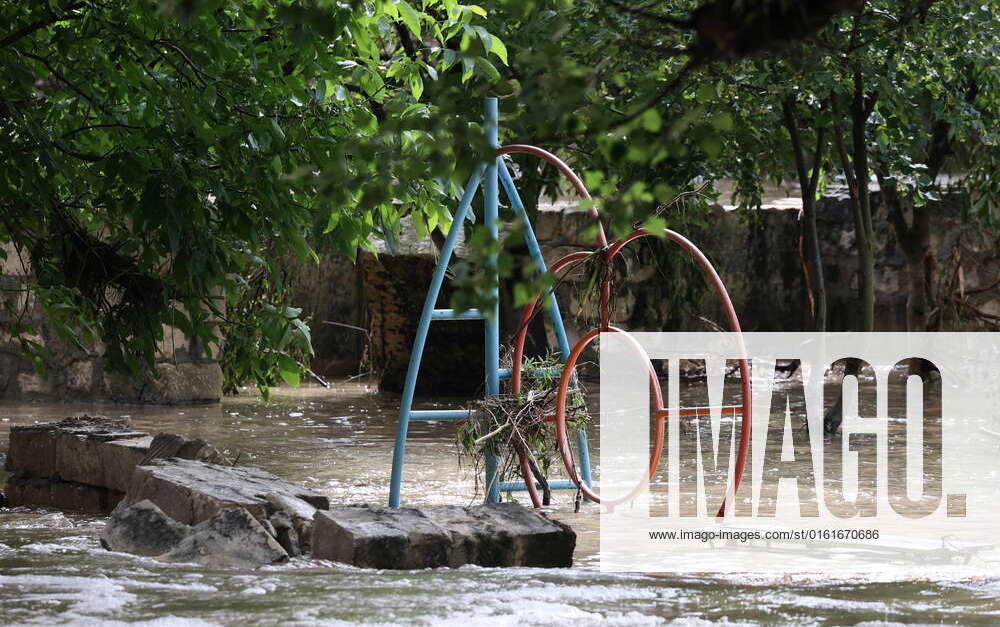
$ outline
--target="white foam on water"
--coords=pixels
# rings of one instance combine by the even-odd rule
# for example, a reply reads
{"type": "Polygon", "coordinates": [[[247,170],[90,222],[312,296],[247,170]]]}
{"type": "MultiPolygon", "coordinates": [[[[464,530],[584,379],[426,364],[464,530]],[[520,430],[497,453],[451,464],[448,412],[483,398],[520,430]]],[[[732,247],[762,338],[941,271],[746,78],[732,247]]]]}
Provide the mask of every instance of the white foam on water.
{"type": "Polygon", "coordinates": [[[129,593],[121,582],[103,577],[73,577],[42,575],[24,575],[8,576],[0,575],[0,587],[14,586],[29,588],[18,596],[19,601],[28,601],[42,603],[54,601],[69,604],[69,608],[59,616],[64,620],[77,620],[97,616],[108,615],[121,610],[136,600],[135,596],[129,593]]]}
{"type": "MultiPolygon", "coordinates": [[[[110,624],[103,620],[120,613],[139,598],[130,591],[149,590],[161,590],[214,593],[218,591],[216,587],[200,583],[171,583],[151,582],[118,577],[114,579],[100,576],[23,575],[0,575],[0,588],[18,588],[17,602],[27,602],[36,607],[54,603],[68,603],[68,608],[59,614],[56,621],[51,615],[34,617],[31,622],[49,623],[56,622],[85,622],[91,625],[97,618],[101,624],[110,624]]],[[[213,623],[181,617],[168,616],[138,624],[161,625],[209,625],[213,623]]]]}

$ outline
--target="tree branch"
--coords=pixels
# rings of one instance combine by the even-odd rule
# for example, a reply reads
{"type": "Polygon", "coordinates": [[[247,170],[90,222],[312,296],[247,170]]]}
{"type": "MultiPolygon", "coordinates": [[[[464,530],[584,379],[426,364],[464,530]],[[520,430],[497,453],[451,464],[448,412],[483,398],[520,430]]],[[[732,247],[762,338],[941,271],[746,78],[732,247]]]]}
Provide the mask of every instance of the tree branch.
{"type": "Polygon", "coordinates": [[[822,126],[815,130],[816,136],[816,143],[812,170],[809,182],[809,191],[810,195],[815,196],[821,167],[823,148],[825,141],[825,130],[822,126]]]}
{"type": "Polygon", "coordinates": [[[805,156],[803,150],[799,129],[796,117],[794,111],[794,98],[790,95],[781,101],[785,126],[789,133],[791,141],[793,154],[800,185],[804,193],[808,189],[809,177],[806,169],[805,156]]]}
{"type": "Polygon", "coordinates": [[[648,19],[670,26],[677,29],[690,29],[693,25],[691,18],[683,19],[675,18],[657,13],[649,10],[643,7],[629,5],[620,0],[609,0],[609,3],[621,11],[630,15],[634,15],[648,19]]]}
{"type": "Polygon", "coordinates": [[[88,130],[104,128],[121,128],[127,130],[140,130],[142,127],[135,126],[117,123],[107,123],[105,124],[94,124],[81,127],[68,132],[62,135],[62,139],[67,139],[81,132],[84,132],[88,130]]]}
{"type": "Polygon", "coordinates": [[[77,2],[69,5],[64,9],[64,13],[60,15],[47,18],[27,25],[13,32],[0,40],[0,49],[9,46],[39,30],[60,21],[83,18],[82,14],[71,13],[71,12],[83,7],[85,3],[77,2]]]}

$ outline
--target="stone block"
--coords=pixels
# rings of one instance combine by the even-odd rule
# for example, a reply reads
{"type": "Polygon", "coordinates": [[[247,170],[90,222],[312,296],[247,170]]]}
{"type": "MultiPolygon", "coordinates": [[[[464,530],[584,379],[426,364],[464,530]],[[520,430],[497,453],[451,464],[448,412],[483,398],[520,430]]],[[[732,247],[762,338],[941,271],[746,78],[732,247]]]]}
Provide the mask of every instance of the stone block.
{"type": "Polygon", "coordinates": [[[572,529],[539,513],[516,504],[496,504],[471,507],[447,506],[416,509],[374,509],[363,506],[336,507],[328,511],[318,511],[314,519],[312,548],[313,556],[362,567],[388,569],[411,569],[472,564],[495,567],[571,567],[576,538],[572,529]]]}
{"type": "Polygon", "coordinates": [[[449,531],[451,537],[450,566],[457,567],[466,564],[474,564],[486,567],[571,567],[577,535],[567,525],[553,520],[538,512],[513,503],[500,503],[472,507],[444,506],[431,507],[424,510],[427,517],[449,531]]]}
{"type": "Polygon", "coordinates": [[[122,492],[126,491],[135,468],[147,454],[153,440],[153,436],[144,435],[137,437],[129,438],[101,443],[97,450],[98,456],[103,473],[104,484],[108,487],[122,492]]]}
{"type": "MultiPolygon", "coordinates": [[[[10,432],[10,442],[6,469],[18,475],[57,479],[100,487],[108,487],[121,491],[123,486],[117,469],[125,468],[136,457],[128,447],[107,447],[109,443],[119,440],[131,440],[147,435],[131,429],[126,422],[84,416],[67,418],[59,422],[13,427],[10,432]],[[111,460],[116,455],[124,456],[123,460],[111,460]]],[[[130,468],[125,476],[131,476],[130,468]]]]}
{"type": "Polygon", "coordinates": [[[346,506],[327,511],[317,511],[314,519],[312,549],[314,557],[366,568],[391,569],[418,569],[448,566],[451,541],[448,531],[429,519],[421,510],[409,508],[385,509],[373,509],[366,506],[346,506]]]}
{"type": "Polygon", "coordinates": [[[182,459],[159,459],[135,468],[127,492],[128,503],[134,503],[148,499],[159,507],[170,517],[185,524],[196,524],[206,520],[228,508],[241,507],[263,524],[276,510],[275,503],[300,501],[294,509],[303,510],[309,506],[320,509],[330,508],[327,497],[306,488],[290,483],[262,470],[250,467],[233,467],[182,459]]]}
{"type": "Polygon", "coordinates": [[[148,382],[139,397],[145,402],[170,404],[177,403],[195,403],[216,402],[221,399],[223,377],[220,365],[216,362],[207,361],[195,363],[161,363],[156,366],[159,377],[148,382]]]}

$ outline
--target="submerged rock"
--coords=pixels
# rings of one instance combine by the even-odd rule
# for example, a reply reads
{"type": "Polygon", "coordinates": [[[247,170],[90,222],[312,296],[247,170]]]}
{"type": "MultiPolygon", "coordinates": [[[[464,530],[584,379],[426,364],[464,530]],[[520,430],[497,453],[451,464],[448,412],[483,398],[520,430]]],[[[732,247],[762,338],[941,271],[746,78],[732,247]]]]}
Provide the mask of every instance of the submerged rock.
{"type": "Polygon", "coordinates": [[[8,506],[13,507],[21,506],[38,507],[96,515],[107,514],[122,500],[123,493],[102,488],[54,479],[13,475],[8,478],[5,488],[8,506]]]}
{"type": "Polygon", "coordinates": [[[105,549],[145,556],[157,556],[168,552],[177,547],[184,538],[191,533],[191,527],[171,519],[150,501],[145,500],[130,506],[122,502],[115,508],[100,535],[101,544],[105,549]]]}
{"type": "Polygon", "coordinates": [[[270,523],[271,533],[290,557],[296,557],[302,555],[303,551],[301,545],[300,538],[292,519],[286,511],[277,511],[269,517],[268,522],[270,523]]]}
{"type": "Polygon", "coordinates": [[[130,505],[119,503],[101,534],[101,543],[105,549],[150,557],[167,562],[189,562],[215,568],[252,568],[288,560],[288,554],[257,520],[242,508],[225,509],[200,524],[192,526],[175,521],[149,500],[130,505]]]}
{"type": "Polygon", "coordinates": [[[336,507],[328,511],[317,511],[314,520],[312,547],[314,556],[363,567],[389,569],[410,569],[465,565],[500,566],[570,567],[577,537],[571,528],[540,513],[509,502],[469,507],[450,506],[421,508],[373,509],[366,506],[336,507]]]}
{"type": "Polygon", "coordinates": [[[314,516],[317,509],[329,509],[329,504],[328,500],[323,508],[317,507],[302,499],[279,493],[271,493],[266,496],[268,512],[285,512],[290,518],[298,538],[300,548],[303,553],[309,553],[311,549],[312,531],[314,516]]]}

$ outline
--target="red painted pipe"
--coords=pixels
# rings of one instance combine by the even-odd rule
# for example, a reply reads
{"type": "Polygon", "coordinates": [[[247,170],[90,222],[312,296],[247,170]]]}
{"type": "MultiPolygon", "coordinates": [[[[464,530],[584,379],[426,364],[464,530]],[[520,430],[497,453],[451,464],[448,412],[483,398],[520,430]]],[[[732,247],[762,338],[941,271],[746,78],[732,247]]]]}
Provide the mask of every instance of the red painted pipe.
{"type": "MultiPolygon", "coordinates": [[[[568,475],[584,496],[597,503],[602,503],[601,498],[580,480],[573,461],[569,445],[566,418],[566,401],[576,363],[585,348],[604,331],[598,327],[589,332],[575,345],[567,359],[560,380],[556,402],[556,420],[557,444],[568,475]]],[[[622,333],[639,353],[649,362],[649,372],[651,391],[650,395],[655,407],[652,415],[656,416],[654,438],[655,445],[649,460],[647,471],[633,489],[624,497],[611,501],[604,500],[603,504],[611,509],[618,504],[630,501],[643,489],[654,476],[661,459],[665,434],[665,422],[662,418],[665,414],[659,382],[652,364],[641,345],[626,332],[615,327],[609,327],[609,331],[622,333]]]]}
{"type": "MultiPolygon", "coordinates": [[[[726,313],[731,332],[737,334],[739,351],[741,355],[740,366],[743,416],[740,441],[734,473],[734,480],[729,494],[717,513],[717,517],[724,517],[726,507],[734,499],[743,475],[749,450],[752,420],[752,407],[750,370],[739,320],[723,282],[706,256],[687,238],[666,228],[664,232],[668,239],[680,245],[696,262],[715,290],[726,313]]],[[[635,240],[653,235],[643,230],[636,230],[624,239],[614,243],[608,251],[609,259],[613,259],[624,246],[635,240]]]]}
{"type": "MultiPolygon", "coordinates": [[[[536,296],[534,300],[523,308],[519,326],[519,332],[515,338],[511,377],[511,392],[513,396],[520,393],[522,377],[524,347],[528,325],[533,314],[540,296],[536,296]]],[[[534,508],[542,508],[542,501],[535,486],[534,476],[530,469],[530,465],[526,457],[519,451],[519,460],[523,478],[534,508]]],[[[581,251],[565,256],[554,263],[550,271],[557,272],[571,263],[582,261],[593,253],[585,251],[581,251]]]]}

